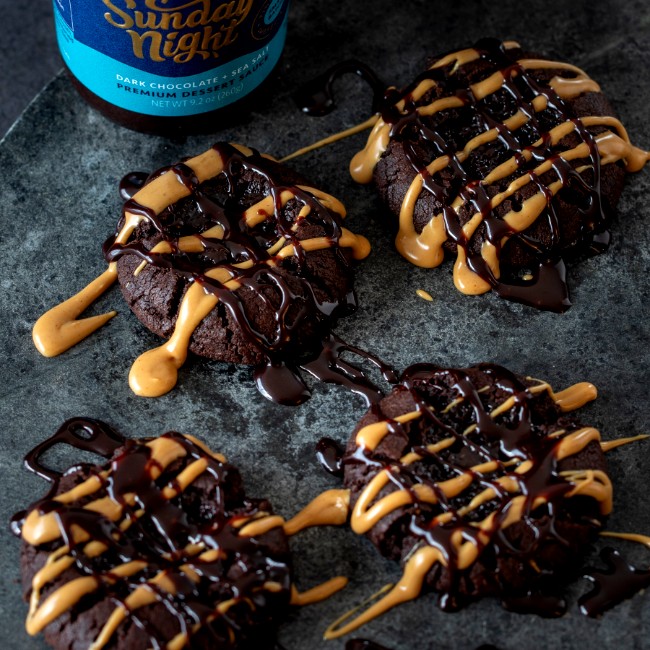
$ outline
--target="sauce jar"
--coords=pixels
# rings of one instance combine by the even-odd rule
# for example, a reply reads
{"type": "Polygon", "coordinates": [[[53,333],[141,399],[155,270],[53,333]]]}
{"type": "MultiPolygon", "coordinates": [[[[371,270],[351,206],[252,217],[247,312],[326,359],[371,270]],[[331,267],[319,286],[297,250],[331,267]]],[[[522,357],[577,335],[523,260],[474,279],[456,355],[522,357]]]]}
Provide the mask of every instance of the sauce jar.
{"type": "Polygon", "coordinates": [[[53,0],[57,38],[63,60],[75,86],[84,99],[112,120],[135,130],[169,135],[217,130],[242,111],[242,100],[250,100],[263,91],[263,86],[278,63],[284,46],[287,28],[288,0],[53,0]]]}

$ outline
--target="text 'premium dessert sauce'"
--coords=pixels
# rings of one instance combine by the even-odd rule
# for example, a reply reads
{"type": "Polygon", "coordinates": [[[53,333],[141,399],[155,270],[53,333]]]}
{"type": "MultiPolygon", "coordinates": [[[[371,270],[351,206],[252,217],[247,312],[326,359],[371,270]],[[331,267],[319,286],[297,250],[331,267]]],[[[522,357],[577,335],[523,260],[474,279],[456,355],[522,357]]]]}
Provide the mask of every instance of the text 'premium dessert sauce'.
{"type": "Polygon", "coordinates": [[[285,42],[289,0],[83,0],[54,0],[56,31],[62,57],[80,94],[92,105],[113,120],[127,127],[146,132],[175,133],[217,130],[236,110],[241,111],[241,100],[257,90],[278,63],[285,42]]]}

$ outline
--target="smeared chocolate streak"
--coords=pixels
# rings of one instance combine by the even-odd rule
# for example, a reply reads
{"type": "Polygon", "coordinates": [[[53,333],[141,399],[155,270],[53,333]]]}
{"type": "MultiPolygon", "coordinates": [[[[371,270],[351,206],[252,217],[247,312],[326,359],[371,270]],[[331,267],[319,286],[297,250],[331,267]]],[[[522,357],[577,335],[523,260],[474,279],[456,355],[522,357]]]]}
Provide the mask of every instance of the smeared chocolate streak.
{"type": "Polygon", "coordinates": [[[354,58],[336,64],[320,75],[301,86],[294,94],[294,100],[303,113],[313,116],[323,116],[334,110],[337,106],[334,95],[333,86],[337,79],[346,74],[355,74],[365,81],[371,88],[373,93],[372,112],[377,110],[380,101],[387,87],[370,67],[354,58]]]}
{"type": "Polygon", "coordinates": [[[634,594],[650,586],[650,570],[644,569],[638,569],[630,565],[619,552],[611,548],[604,548],[599,555],[608,567],[604,570],[591,568],[583,576],[594,584],[593,589],[579,598],[580,611],[584,614],[591,617],[597,617],[624,600],[631,598],[634,594]]]}

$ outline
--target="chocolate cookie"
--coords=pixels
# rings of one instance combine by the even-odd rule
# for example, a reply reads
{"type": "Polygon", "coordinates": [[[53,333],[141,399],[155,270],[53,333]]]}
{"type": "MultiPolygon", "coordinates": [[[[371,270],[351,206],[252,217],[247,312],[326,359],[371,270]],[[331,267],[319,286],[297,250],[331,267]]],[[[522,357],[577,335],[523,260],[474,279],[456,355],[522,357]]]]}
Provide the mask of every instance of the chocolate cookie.
{"type": "Polygon", "coordinates": [[[145,326],[163,338],[189,338],[189,349],[196,354],[215,360],[257,365],[303,354],[314,346],[335,318],[352,307],[352,257],[363,258],[370,249],[366,239],[352,234],[341,225],[346,210],[336,199],[314,188],[288,168],[248,148],[220,143],[203,155],[155,173],[125,205],[117,235],[105,245],[107,261],[117,260],[118,278],[126,301],[145,326]],[[189,290],[193,285],[197,299],[191,308],[194,314],[178,323],[184,305],[192,303],[189,290]]]}
{"type": "Polygon", "coordinates": [[[287,612],[291,591],[290,557],[282,519],[274,515],[268,501],[246,497],[238,470],[191,437],[172,432],[153,438],[127,441],[99,422],[74,418],[63,425],[56,435],[36,448],[26,460],[32,469],[53,482],[49,494],[15,517],[14,529],[23,539],[21,564],[25,599],[31,603],[26,628],[31,635],[42,631],[53,648],[79,649],[94,648],[140,650],[151,648],[246,648],[273,647],[274,629],[287,612]],[[56,443],[65,443],[106,456],[105,465],[80,464],[60,475],[40,465],[39,457],[56,443]]]}
{"type": "Polygon", "coordinates": [[[641,170],[650,155],[631,145],[626,132],[597,83],[578,67],[525,51],[517,44],[485,39],[470,48],[438,58],[404,90],[388,89],[379,110],[380,114],[366,146],[352,161],[351,173],[358,182],[374,181],[381,197],[398,220],[397,249],[416,266],[437,267],[447,255],[455,256],[454,283],[463,294],[480,294],[493,289],[503,298],[555,311],[565,311],[570,305],[565,279],[564,257],[603,251],[610,240],[607,230],[622,188],[625,171],[641,170]]]}
{"type": "Polygon", "coordinates": [[[448,369],[422,363],[405,370],[401,384],[364,416],[355,430],[342,460],[345,484],[350,490],[351,527],[359,534],[365,534],[382,554],[404,564],[404,576],[395,588],[353,622],[329,634],[337,637],[402,601],[416,597],[423,585],[440,594],[440,606],[450,611],[485,595],[500,597],[507,607],[553,616],[564,612],[561,589],[576,571],[586,546],[596,535],[611,507],[611,490],[598,430],[583,426],[566,412],[596,397],[591,384],[579,384],[556,396],[547,383],[515,375],[500,366],[484,364],[466,369],[448,369]]]}

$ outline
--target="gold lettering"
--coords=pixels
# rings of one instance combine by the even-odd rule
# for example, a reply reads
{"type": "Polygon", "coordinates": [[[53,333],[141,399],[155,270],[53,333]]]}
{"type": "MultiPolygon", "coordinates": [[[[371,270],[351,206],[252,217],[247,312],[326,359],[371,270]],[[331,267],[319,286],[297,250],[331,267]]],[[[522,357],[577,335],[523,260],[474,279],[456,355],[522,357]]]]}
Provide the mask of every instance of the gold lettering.
{"type": "Polygon", "coordinates": [[[220,47],[224,47],[233,43],[237,39],[238,35],[234,33],[235,28],[239,23],[238,19],[233,19],[230,24],[230,26],[225,29],[222,26],[221,30],[225,33],[225,38],[222,43],[220,47]]]}
{"type": "MultiPolygon", "coordinates": [[[[178,11],[199,5],[203,5],[203,10],[206,14],[209,10],[210,0],[191,0],[185,4],[171,8],[160,6],[157,4],[157,0],[146,0],[145,5],[153,11],[164,13],[173,12],[178,12],[178,11]]],[[[166,0],[162,0],[163,3],[168,1],[166,0]]]]}
{"type": "Polygon", "coordinates": [[[174,55],[173,47],[174,45],[174,40],[178,34],[178,32],[170,32],[167,36],[163,49],[163,56],[166,58],[172,58],[174,55]]]}
{"type": "Polygon", "coordinates": [[[241,17],[239,21],[241,23],[247,16],[252,8],[253,0],[239,0],[239,5],[236,11],[236,14],[241,17]]]}
{"type": "Polygon", "coordinates": [[[189,14],[186,21],[186,25],[189,27],[196,27],[205,24],[205,20],[206,16],[202,10],[198,10],[189,14]]]}
{"type": "Polygon", "coordinates": [[[234,2],[222,4],[214,11],[210,19],[210,22],[215,23],[231,18],[234,14],[234,2]]]}
{"type": "Polygon", "coordinates": [[[127,30],[127,33],[131,36],[134,55],[139,58],[144,59],[144,50],[145,42],[148,37],[151,40],[149,50],[149,57],[152,61],[161,62],[165,60],[160,54],[162,42],[162,35],[160,32],[150,31],[139,34],[133,30],[127,30]]]}
{"type": "Polygon", "coordinates": [[[212,56],[217,59],[219,50],[235,42],[237,38],[236,27],[243,22],[251,11],[253,0],[234,0],[220,4],[216,9],[212,10],[210,6],[210,0],[190,0],[182,5],[171,8],[160,6],[168,0],[145,0],[145,6],[149,11],[136,10],[136,0],[120,0],[125,6],[120,9],[118,0],[102,0],[111,11],[105,13],[105,19],[113,26],[127,31],[131,38],[134,56],[141,59],[147,58],[156,62],[163,62],[170,59],[179,64],[187,63],[200,55],[204,60],[212,56]],[[183,29],[204,27],[194,32],[178,35],[183,29]],[[181,10],[195,9],[184,15],[181,10]],[[214,28],[218,25],[218,31],[214,28]]]}
{"type": "Polygon", "coordinates": [[[162,16],[158,22],[156,14],[150,12],[145,15],[143,12],[137,11],[135,13],[135,26],[141,29],[166,29],[165,23],[168,22],[168,15],[162,16]]]}
{"type": "Polygon", "coordinates": [[[180,51],[183,53],[174,55],[174,61],[178,63],[184,63],[190,61],[198,53],[204,60],[209,58],[209,53],[199,50],[199,44],[201,40],[201,32],[195,32],[197,33],[183,35],[180,40],[176,52],[180,51]]]}
{"type": "MultiPolygon", "coordinates": [[[[110,12],[104,13],[104,18],[113,26],[122,29],[130,29],[134,24],[133,18],[125,11],[122,10],[115,6],[111,0],[103,0],[103,3],[123,20],[123,23],[116,22],[110,12]]],[[[127,9],[131,9],[135,8],[135,0],[126,0],[126,5],[127,9]]]]}

